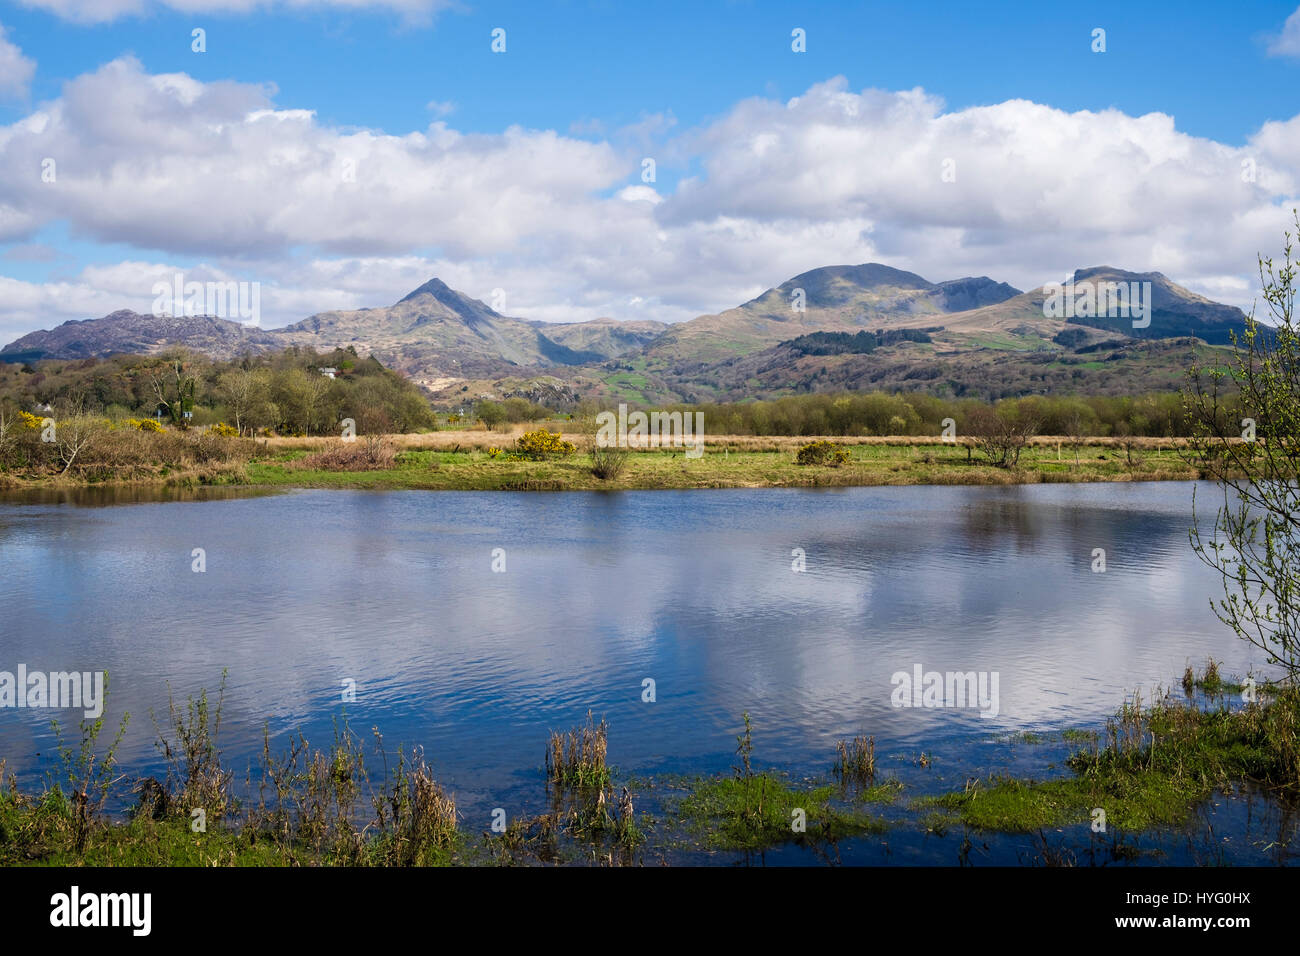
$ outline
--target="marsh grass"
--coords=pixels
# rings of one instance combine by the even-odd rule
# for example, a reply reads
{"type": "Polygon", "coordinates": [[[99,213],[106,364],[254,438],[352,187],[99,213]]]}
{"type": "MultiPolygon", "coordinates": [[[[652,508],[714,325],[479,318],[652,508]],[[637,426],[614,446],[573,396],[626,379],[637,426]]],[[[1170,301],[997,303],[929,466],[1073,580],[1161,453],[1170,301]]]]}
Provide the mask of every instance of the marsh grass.
{"type": "Polygon", "coordinates": [[[52,780],[36,795],[20,794],[12,777],[0,787],[0,863],[37,862],[66,865],[291,865],[416,866],[448,864],[460,846],[455,801],[437,782],[420,749],[399,749],[393,762],[376,731],[372,755],[383,772],[371,773],[362,739],[339,721],[330,748],[316,750],[301,733],[293,735],[283,752],[273,751],[269,731],[265,731],[257,785],[250,765],[246,789],[257,798],[245,808],[232,796],[232,772],[223,765],[219,739],[225,688],[225,676],[213,707],[205,690],[180,705],[169,695],[168,727],[161,727],[155,717],[156,744],[167,768],[165,782],[146,777],[125,789],[138,799],[124,824],[97,813],[124,776],[117,772],[116,751],[127,723],[102,756],[95,749],[103,721],[84,722],[80,748],[60,748],[72,795],[52,780]]]}
{"type": "MultiPolygon", "coordinates": [[[[706,845],[715,849],[755,851],[789,842],[810,844],[833,843],[846,838],[887,831],[889,824],[859,809],[837,805],[833,800],[840,788],[830,785],[799,788],[774,771],[756,771],[753,765],[753,725],[748,713],[744,713],[742,732],[738,735],[736,753],[740,760],[731,777],[696,780],[677,806],[677,821],[703,836],[706,845]]],[[[876,802],[888,802],[899,787],[892,781],[869,797],[876,802]]]]}
{"type": "MultiPolygon", "coordinates": [[[[1075,752],[1067,761],[1073,777],[1039,782],[1000,777],[970,783],[963,791],[913,801],[916,808],[949,810],[957,821],[982,829],[1022,832],[1087,822],[1095,808],[1104,809],[1109,823],[1125,831],[1184,824],[1197,806],[1214,792],[1249,780],[1270,787],[1289,803],[1300,799],[1300,694],[1295,687],[1268,687],[1269,702],[1253,701],[1237,708],[1222,701],[1201,707],[1160,696],[1148,706],[1137,693],[1126,702],[1091,746],[1075,752]]],[[[1191,675],[1191,685],[1224,686],[1216,672],[1191,675]]]]}
{"type": "Polygon", "coordinates": [[[187,815],[195,808],[216,820],[223,818],[232,808],[230,788],[234,773],[223,767],[218,746],[228,673],[223,671],[215,709],[210,704],[205,689],[196,697],[190,696],[183,707],[178,705],[168,684],[168,731],[164,731],[151,710],[150,715],[155,730],[155,746],[162,756],[167,769],[165,782],[141,781],[136,788],[142,797],[138,807],[147,810],[157,818],[176,808],[187,815]]]}
{"type": "Polygon", "coordinates": [[[857,736],[851,741],[840,740],[837,745],[838,758],[833,767],[833,772],[839,780],[842,786],[854,785],[860,787],[868,786],[873,782],[876,770],[875,743],[874,736],[868,737],[857,736]]]}
{"type": "Polygon", "coordinates": [[[594,723],[592,713],[589,709],[584,725],[570,729],[567,734],[551,731],[546,752],[546,768],[548,780],[559,787],[604,788],[610,783],[610,770],[606,763],[608,727],[604,717],[598,724],[594,723]]]}
{"type": "Polygon", "coordinates": [[[551,812],[516,817],[508,822],[504,833],[484,833],[484,844],[494,862],[508,864],[525,862],[560,863],[583,854],[591,861],[607,865],[629,865],[636,862],[635,851],[646,842],[645,827],[650,825],[649,816],[637,821],[630,790],[625,785],[616,801],[612,787],[578,792],[555,790],[551,812]]]}
{"type": "MultiPolygon", "coordinates": [[[[68,812],[72,840],[77,853],[83,852],[92,826],[108,799],[115,785],[125,778],[118,771],[117,753],[129,723],[129,714],[124,714],[116,736],[102,756],[97,750],[97,744],[105,723],[102,716],[92,721],[83,719],[80,724],[80,739],[76,748],[64,742],[61,727],[57,720],[51,720],[51,727],[56,740],[56,748],[68,792],[65,798],[61,783],[56,782],[47,792],[52,804],[68,812]]],[[[105,670],[103,693],[107,698],[109,680],[105,670]]]]}
{"type": "Polygon", "coordinates": [[[298,470],[336,472],[388,471],[396,467],[397,447],[389,437],[371,435],[355,441],[332,443],[321,450],[293,460],[291,467],[298,470]]]}
{"type": "MultiPolygon", "coordinates": [[[[439,784],[420,747],[389,751],[378,731],[363,739],[340,716],[330,746],[316,750],[300,732],[276,749],[267,729],[260,754],[236,800],[220,750],[225,680],[214,701],[203,691],[180,704],[169,696],[168,725],[155,728],[168,771],[165,779],[136,782],[137,810],[121,821],[101,811],[115,789],[127,790],[115,757],[121,734],[106,746],[99,741],[103,722],[83,722],[81,743],[61,746],[59,769],[48,776],[43,790],[22,794],[0,760],[0,864],[95,865],[277,865],[418,866],[473,862],[634,864],[687,833],[706,849],[745,853],[792,843],[829,860],[842,839],[884,833],[892,824],[867,811],[867,804],[893,804],[904,788],[898,779],[874,780],[874,738],[839,741],[836,780],[798,779],[757,764],[753,722],[744,713],[731,775],[668,782],[663,827],[647,814],[636,815],[630,786],[615,786],[607,760],[608,728],[588,711],[585,724],[547,739],[547,813],[513,816],[505,830],[472,845],[461,833],[455,798],[439,784]],[[206,830],[192,827],[195,809],[206,811],[206,830]],[[854,783],[852,796],[845,796],[845,778],[854,783]]],[[[1070,776],[1039,781],[1002,776],[967,780],[962,789],[910,801],[912,825],[940,836],[952,827],[1030,834],[1081,827],[1084,853],[1123,853],[1126,833],[1185,825],[1213,792],[1257,782],[1290,811],[1300,802],[1300,689],[1275,684],[1245,702],[1228,694],[1175,702],[1169,695],[1127,699],[1103,732],[1063,731],[1061,738],[1081,745],[1066,761],[1070,776]],[[1086,831],[1095,809],[1104,809],[1111,829],[1105,841],[1086,831]]],[[[1193,687],[1207,679],[1193,672],[1193,687]]],[[[920,763],[915,753],[899,759],[920,763]]]]}

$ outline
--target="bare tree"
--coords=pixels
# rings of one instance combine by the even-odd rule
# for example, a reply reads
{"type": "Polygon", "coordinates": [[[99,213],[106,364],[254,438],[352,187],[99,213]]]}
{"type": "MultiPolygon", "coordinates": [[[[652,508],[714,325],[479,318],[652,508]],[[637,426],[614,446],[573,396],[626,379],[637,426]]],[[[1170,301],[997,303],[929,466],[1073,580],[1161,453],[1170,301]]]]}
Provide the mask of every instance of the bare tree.
{"type": "Polygon", "coordinates": [[[1136,438],[1134,430],[1129,421],[1125,420],[1117,423],[1114,427],[1113,434],[1117,439],[1124,452],[1127,465],[1131,468],[1135,466],[1134,455],[1134,450],[1136,443],[1136,438]]]}
{"type": "Polygon", "coordinates": [[[1080,464],[1079,455],[1081,446],[1087,436],[1082,415],[1075,410],[1064,422],[1065,432],[1074,453],[1076,467],[1080,464]]]}
{"type": "Polygon", "coordinates": [[[72,418],[56,424],[55,435],[60,459],[65,465],[60,475],[67,474],[79,455],[86,451],[93,443],[96,431],[94,423],[84,418],[72,418]]]}
{"type": "Polygon", "coordinates": [[[222,375],[218,382],[218,394],[223,398],[235,420],[233,425],[241,436],[255,407],[266,400],[269,390],[268,377],[264,370],[257,370],[237,368],[222,375]]]}
{"type": "Polygon", "coordinates": [[[996,409],[980,407],[974,410],[967,417],[966,430],[983,454],[997,467],[1012,468],[1017,466],[1021,453],[1038,430],[1038,420],[1021,409],[1011,409],[1004,406],[996,409]]]}

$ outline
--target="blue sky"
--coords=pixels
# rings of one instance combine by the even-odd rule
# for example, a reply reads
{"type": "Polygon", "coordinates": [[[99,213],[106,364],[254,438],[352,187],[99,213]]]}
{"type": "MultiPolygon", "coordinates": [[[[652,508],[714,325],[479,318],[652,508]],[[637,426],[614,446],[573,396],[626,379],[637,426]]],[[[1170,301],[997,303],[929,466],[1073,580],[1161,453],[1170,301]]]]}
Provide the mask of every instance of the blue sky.
{"type": "MultiPolygon", "coordinates": [[[[315,109],[324,121],[401,132],[427,126],[429,101],[453,101],[459,128],[492,133],[512,124],[566,130],[573,123],[592,119],[616,128],[649,113],[671,112],[684,124],[697,123],[750,95],[793,96],[830,75],[845,75],[852,87],[927,88],[955,108],[1021,97],[1071,110],[1116,107],[1132,113],[1171,112],[1186,132],[1238,144],[1263,121],[1294,115],[1300,78],[1295,61],[1261,54],[1296,5],[1291,0],[1227,5],[1220,2],[927,4],[715,2],[601,3],[489,3],[441,12],[426,26],[389,11],[276,10],[247,15],[178,13],[164,8],[94,27],[64,21],[42,10],[0,3],[11,39],[40,62],[31,98],[54,98],[64,81],[130,51],[153,73],[184,71],[202,80],[237,79],[275,84],[281,107],[315,109]],[[487,57],[490,29],[507,28],[507,57],[487,57]],[[809,31],[807,55],[791,56],[789,30],[796,25],[809,31]],[[1089,51],[1090,30],[1107,29],[1107,57],[1102,61],[1089,51]],[[208,53],[191,53],[189,31],[198,25],[208,32],[208,53]]],[[[11,121],[23,106],[9,102],[3,113],[11,121]]]]}
{"type": "MultiPolygon", "coordinates": [[[[0,232],[0,270],[14,307],[0,303],[0,334],[55,314],[75,318],[126,293],[132,308],[147,297],[127,274],[175,267],[265,282],[278,324],[324,308],[380,304],[431,267],[481,298],[494,286],[514,289],[518,311],[551,319],[642,316],[677,319],[724,307],[813,265],[868,256],[942,279],[978,269],[1027,287],[1057,277],[1051,270],[1098,262],[1160,271],[1230,302],[1249,298],[1249,252],[1266,241],[1297,191],[1291,122],[1300,112],[1300,41],[1295,2],[1102,4],[664,3],[470,3],[439,10],[440,0],[355,0],[360,10],[321,0],[169,0],[84,0],[0,2],[5,42],[33,65],[26,83],[14,81],[0,106],[0,126],[16,129],[62,102],[70,82],[105,109],[30,136],[30,150],[0,144],[0,169],[21,182],[0,200],[19,211],[0,232]],[[173,230],[124,214],[122,206],[170,191],[202,205],[207,183],[265,175],[249,143],[184,184],[146,157],[186,147],[161,126],[147,78],[183,73],[210,91],[233,81],[243,100],[260,94],[271,111],[311,111],[310,128],[295,128],[297,179],[263,183],[246,210],[213,210],[210,236],[199,225],[173,230]],[[303,195],[277,210],[277,198],[300,188],[303,152],[338,153],[358,130],[389,138],[388,154],[365,162],[367,196],[311,229],[253,231],[249,220],[299,217],[339,199],[335,192],[303,195]],[[1057,213],[1060,247],[1050,260],[1028,251],[1022,220],[1032,206],[1079,206],[1111,183],[1130,205],[1153,200],[1147,230],[1120,207],[1081,225],[1088,240],[1068,239],[1070,217],[1057,213]],[[956,200],[925,178],[926,202],[897,199],[916,186],[888,156],[856,167],[874,149],[910,152],[893,118],[908,112],[905,129],[936,140],[915,162],[934,166],[950,152],[968,170],[963,135],[981,180],[956,200]],[[1062,116],[1077,143],[1114,135],[1123,142],[1052,184],[1050,165],[1012,168],[1062,116]],[[1177,175],[1227,175],[1255,155],[1270,174],[1233,208],[1221,208],[1213,189],[1142,180],[1158,167],[1177,175]],[[554,168],[521,176],[497,168],[494,199],[463,209],[453,193],[475,189],[474,162],[526,162],[545,134],[570,145],[535,160],[554,168]],[[73,199],[22,182],[29,162],[58,143],[66,175],[89,177],[73,199]],[[827,137],[826,167],[780,158],[798,132],[781,111],[795,97],[807,102],[809,137],[827,137]],[[394,210],[478,225],[501,209],[512,229],[384,229],[384,202],[394,210]],[[1207,239],[1192,223],[1216,216],[1238,225],[1219,262],[1197,250],[1207,239]],[[574,234],[586,220],[606,226],[633,205],[626,230],[585,244],[574,234]],[[734,148],[746,140],[780,142],[776,157],[741,175],[754,150],[734,148]],[[865,124],[853,125],[871,89],[898,99],[865,124]],[[456,146],[409,145],[437,121],[460,138],[456,146]],[[657,157],[654,196],[626,194],[641,187],[639,156],[657,157]],[[1005,137],[1006,179],[985,149],[991,137],[1005,137]],[[1149,130],[1136,120],[1153,112],[1170,119],[1171,129],[1149,130]],[[831,247],[810,251],[797,232],[806,226],[831,247]],[[360,209],[374,209],[378,223],[348,231],[360,209]],[[507,30],[504,55],[488,49],[494,27],[507,30]],[[192,53],[190,30],[205,28],[207,52],[192,53]],[[401,200],[413,174],[447,191],[423,187],[401,200]],[[807,31],[807,53],[790,50],[795,26],[807,31]],[[807,192],[763,204],[799,179],[807,192]],[[1096,27],[1106,30],[1104,55],[1090,49],[1096,27]],[[123,157],[119,134],[138,144],[140,155],[123,157]],[[919,87],[931,106],[919,109],[905,94],[919,87]],[[1017,100],[1051,109],[1051,116],[1017,109],[1017,100]],[[521,140],[502,139],[512,126],[527,131],[521,140]]],[[[228,121],[234,108],[217,104],[194,123],[228,121]]],[[[1079,152],[1054,133],[1048,149],[1079,152]]]]}

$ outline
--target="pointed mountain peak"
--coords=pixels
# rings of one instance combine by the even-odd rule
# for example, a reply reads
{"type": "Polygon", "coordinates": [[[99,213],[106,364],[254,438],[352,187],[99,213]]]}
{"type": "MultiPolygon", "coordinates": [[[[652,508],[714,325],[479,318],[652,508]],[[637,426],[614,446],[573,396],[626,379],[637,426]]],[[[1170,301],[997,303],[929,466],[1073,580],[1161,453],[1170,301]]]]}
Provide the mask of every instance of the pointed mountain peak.
{"type": "Polygon", "coordinates": [[[434,277],[403,297],[399,302],[405,302],[426,294],[441,299],[449,294],[457,294],[441,280],[434,277]]]}

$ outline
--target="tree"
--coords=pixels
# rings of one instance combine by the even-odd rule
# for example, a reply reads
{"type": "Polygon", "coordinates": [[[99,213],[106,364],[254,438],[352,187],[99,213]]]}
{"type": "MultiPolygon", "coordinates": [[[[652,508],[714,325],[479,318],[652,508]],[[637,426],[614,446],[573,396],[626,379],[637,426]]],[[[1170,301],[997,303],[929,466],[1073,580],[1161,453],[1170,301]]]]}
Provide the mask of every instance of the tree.
{"type": "Polygon", "coordinates": [[[504,422],[506,418],[506,411],[500,404],[490,401],[484,401],[479,404],[477,411],[478,416],[489,431],[504,422]]]}
{"type": "Polygon", "coordinates": [[[304,434],[309,434],[321,423],[325,399],[331,383],[329,379],[316,372],[311,372],[301,368],[293,368],[274,376],[277,403],[283,412],[289,425],[304,434]]]}
{"type": "Polygon", "coordinates": [[[55,433],[59,456],[64,465],[60,475],[66,474],[71,468],[80,454],[88,450],[96,437],[97,427],[93,421],[80,417],[65,420],[57,424],[55,433]]]}
{"type": "Polygon", "coordinates": [[[189,427],[184,413],[193,409],[197,385],[197,380],[189,370],[190,364],[183,353],[177,353],[167,358],[159,365],[153,367],[147,372],[158,406],[164,409],[174,424],[182,428],[189,427]]]}
{"type": "Polygon", "coordinates": [[[1038,429],[1037,420],[1025,410],[1003,406],[997,408],[977,407],[968,414],[966,421],[966,431],[993,465],[1005,468],[1016,468],[1021,453],[1038,429]]]}
{"type": "Polygon", "coordinates": [[[1079,466],[1079,452],[1087,433],[1081,413],[1076,410],[1065,419],[1064,428],[1065,434],[1073,449],[1076,466],[1079,466]]]}
{"type": "MultiPolygon", "coordinates": [[[[1297,262],[1293,254],[1293,233],[1285,231],[1283,263],[1275,267],[1272,257],[1258,257],[1262,296],[1274,324],[1260,324],[1252,308],[1242,335],[1233,334],[1234,356],[1226,367],[1190,367],[1184,401],[1192,432],[1185,455],[1218,485],[1224,497],[1213,527],[1203,533],[1195,517],[1189,540],[1198,556],[1222,575],[1225,597],[1210,600],[1216,615],[1239,636],[1262,650],[1293,679],[1300,671],[1300,486],[1296,482],[1300,464],[1300,330],[1294,323],[1297,262]]],[[[1300,234],[1300,216],[1295,216],[1296,230],[1300,234]]]]}
{"type": "Polygon", "coordinates": [[[1133,449],[1136,443],[1134,429],[1129,420],[1125,419],[1115,424],[1113,428],[1113,434],[1124,451],[1126,463],[1130,468],[1134,467],[1133,449]]]}
{"type": "Polygon", "coordinates": [[[231,415],[234,419],[234,426],[241,436],[245,428],[249,426],[249,418],[254,408],[260,403],[265,401],[269,390],[268,377],[263,371],[237,367],[219,376],[217,386],[217,393],[225,402],[231,415]]]}

